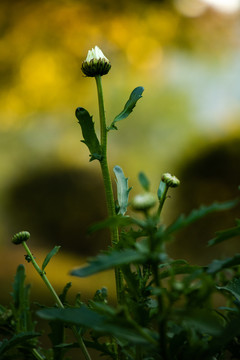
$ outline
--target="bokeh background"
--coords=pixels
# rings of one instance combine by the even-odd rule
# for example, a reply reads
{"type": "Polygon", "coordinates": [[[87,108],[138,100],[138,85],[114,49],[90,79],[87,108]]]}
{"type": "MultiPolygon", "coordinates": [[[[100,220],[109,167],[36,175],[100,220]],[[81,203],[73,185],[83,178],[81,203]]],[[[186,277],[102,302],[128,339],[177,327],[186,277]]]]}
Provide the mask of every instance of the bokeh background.
{"type": "MultiPolygon", "coordinates": [[[[106,217],[103,188],[98,162],[89,163],[88,149],[80,142],[82,135],[74,113],[77,106],[85,107],[93,115],[98,130],[98,113],[95,83],[93,79],[83,77],[80,68],[88,50],[98,44],[113,65],[109,75],[103,77],[106,113],[109,122],[121,111],[132,90],[141,84],[146,90],[129,118],[119,123],[119,130],[109,134],[109,158],[111,170],[116,163],[121,166],[133,187],[132,196],[141,190],[136,177],[143,170],[151,180],[152,191],[156,192],[162,173],[169,172],[181,179],[181,187],[173,190],[163,215],[166,222],[170,222],[181,212],[188,213],[191,209],[216,200],[222,201],[237,197],[240,180],[240,60],[240,0],[120,0],[116,1],[54,0],[49,1],[1,0],[0,5],[0,252],[1,301],[7,303],[10,298],[11,286],[17,265],[24,262],[23,247],[11,245],[11,237],[16,232],[27,229],[31,234],[30,246],[39,263],[54,245],[62,245],[62,250],[48,265],[48,276],[59,292],[67,281],[73,281],[70,297],[80,291],[86,299],[99,287],[106,286],[114,299],[113,274],[108,272],[88,279],[75,279],[68,275],[69,270],[85,262],[85,258],[107,247],[110,242],[106,231],[88,236],[87,230],[91,224],[106,217]]],[[[180,234],[175,243],[170,245],[171,255],[203,264],[216,257],[228,256],[239,251],[239,238],[211,249],[206,249],[207,241],[214,236],[214,232],[228,226],[234,226],[234,220],[239,214],[239,208],[227,213],[213,215],[180,234]]],[[[27,281],[32,283],[33,299],[49,301],[44,286],[29,264],[26,263],[27,281]]]]}

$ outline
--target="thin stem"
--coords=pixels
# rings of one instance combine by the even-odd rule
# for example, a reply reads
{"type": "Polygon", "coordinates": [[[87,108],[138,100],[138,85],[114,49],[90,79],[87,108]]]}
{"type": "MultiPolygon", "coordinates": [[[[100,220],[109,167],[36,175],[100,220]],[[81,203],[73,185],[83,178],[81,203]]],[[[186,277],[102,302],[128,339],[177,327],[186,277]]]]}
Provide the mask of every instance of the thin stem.
{"type": "Polygon", "coordinates": [[[56,292],[49,281],[44,271],[40,268],[32,254],[26,242],[22,242],[23,245],[26,251],[28,256],[29,256],[34,267],[39,274],[50,291],[55,299],[59,308],[64,308],[64,306],[61,301],[56,292]]]}
{"type": "MultiPolygon", "coordinates": [[[[52,286],[45,273],[39,266],[36,261],[29,248],[25,241],[22,242],[22,243],[26,251],[29,258],[30,258],[33,265],[36,270],[41,277],[53,296],[58,306],[58,307],[63,309],[65,308],[63,304],[52,286]]],[[[71,325],[71,328],[74,334],[83,353],[86,360],[91,360],[91,358],[84,343],[82,338],[75,327],[71,325]]],[[[38,357],[39,360],[42,360],[42,358],[38,357]]],[[[39,352],[38,354],[34,354],[40,356],[39,352]]]]}
{"type": "MultiPolygon", "coordinates": [[[[107,132],[105,114],[103,96],[102,84],[100,75],[95,77],[97,87],[98,99],[99,108],[100,128],[100,134],[102,153],[102,160],[100,161],[103,178],[106,195],[107,207],[109,216],[113,216],[116,215],[115,210],[115,206],[113,194],[112,184],[110,175],[109,170],[107,158],[107,132]]],[[[118,231],[114,231],[113,238],[112,237],[113,243],[117,243],[119,239],[118,238],[118,231]]]]}
{"type": "Polygon", "coordinates": [[[32,353],[34,357],[38,360],[45,360],[45,356],[44,358],[35,348],[33,350],[32,348],[32,353]]]}
{"type": "Polygon", "coordinates": [[[103,93],[101,78],[100,74],[95,77],[97,87],[98,97],[99,110],[100,124],[100,132],[101,139],[100,137],[102,148],[102,149],[104,152],[103,156],[104,155],[105,155],[107,151],[107,132],[106,123],[104,106],[103,93]]]}
{"type": "MultiPolygon", "coordinates": [[[[103,179],[105,189],[107,206],[108,214],[110,217],[116,215],[115,209],[115,205],[113,193],[112,183],[109,171],[108,163],[107,158],[107,131],[105,115],[103,96],[102,84],[100,75],[95,77],[97,87],[98,101],[99,107],[100,129],[100,134],[102,153],[102,158],[100,162],[103,179]]],[[[116,266],[115,270],[116,290],[118,303],[119,302],[120,304],[123,300],[122,293],[123,295],[123,278],[120,269],[116,266]]],[[[119,241],[118,227],[116,226],[111,229],[111,241],[113,248],[119,241]]]]}

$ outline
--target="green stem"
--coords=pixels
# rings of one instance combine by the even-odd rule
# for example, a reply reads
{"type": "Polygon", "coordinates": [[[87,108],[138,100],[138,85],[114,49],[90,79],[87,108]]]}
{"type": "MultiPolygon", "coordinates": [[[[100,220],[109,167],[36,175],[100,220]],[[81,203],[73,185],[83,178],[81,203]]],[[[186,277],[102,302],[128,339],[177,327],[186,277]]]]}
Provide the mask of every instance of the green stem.
{"type": "Polygon", "coordinates": [[[32,353],[34,357],[38,360],[45,360],[45,356],[44,358],[35,348],[33,350],[32,348],[32,353]]]}
{"type": "MultiPolygon", "coordinates": [[[[102,158],[100,162],[103,179],[106,196],[108,215],[111,217],[116,215],[115,209],[115,205],[113,193],[111,177],[110,176],[107,158],[107,131],[105,115],[103,96],[102,84],[100,75],[95,77],[97,87],[98,101],[99,107],[100,129],[100,136],[102,152],[102,158]]],[[[122,296],[123,292],[123,281],[122,274],[119,268],[116,266],[115,270],[116,290],[118,303],[119,302],[120,304],[123,300],[122,296]]],[[[111,241],[113,248],[119,241],[118,226],[111,229],[111,241]]]]}
{"type": "MultiPolygon", "coordinates": [[[[32,254],[28,246],[24,240],[22,243],[26,251],[29,258],[30,258],[33,265],[36,270],[43,280],[49,290],[53,296],[58,306],[58,307],[63,309],[65,308],[63,304],[52,286],[45,273],[45,271],[40,268],[32,254]]],[[[71,326],[71,328],[74,334],[83,353],[86,360],[91,360],[91,358],[84,343],[82,338],[79,334],[76,328],[77,327],[71,326]]],[[[36,356],[39,360],[43,360],[39,356],[38,358],[36,353],[35,354],[35,358],[36,356]]],[[[40,356],[39,352],[38,355],[40,356]]]]}
{"type": "Polygon", "coordinates": [[[39,274],[50,291],[55,299],[59,308],[64,308],[64,306],[58,296],[56,292],[49,281],[44,271],[40,268],[32,254],[26,242],[22,242],[23,245],[34,267],[39,274]]]}

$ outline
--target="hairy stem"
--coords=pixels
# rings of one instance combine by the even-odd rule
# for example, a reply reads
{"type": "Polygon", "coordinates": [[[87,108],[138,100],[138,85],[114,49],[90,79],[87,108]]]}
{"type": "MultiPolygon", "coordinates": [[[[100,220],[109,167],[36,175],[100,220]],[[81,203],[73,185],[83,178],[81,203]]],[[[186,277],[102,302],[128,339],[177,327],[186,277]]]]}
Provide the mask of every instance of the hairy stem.
{"type": "MultiPolygon", "coordinates": [[[[65,308],[59,297],[56,292],[52,286],[45,273],[39,266],[36,261],[29,248],[25,241],[22,242],[22,243],[34,267],[40,276],[41,277],[57,303],[58,307],[63,309],[65,308]]],[[[76,328],[77,327],[71,326],[71,328],[74,334],[83,353],[86,360],[91,360],[91,358],[89,354],[81,336],[78,332],[76,328]]],[[[40,354],[34,353],[35,357],[40,354]]],[[[40,357],[37,358],[40,360],[40,357]]]]}

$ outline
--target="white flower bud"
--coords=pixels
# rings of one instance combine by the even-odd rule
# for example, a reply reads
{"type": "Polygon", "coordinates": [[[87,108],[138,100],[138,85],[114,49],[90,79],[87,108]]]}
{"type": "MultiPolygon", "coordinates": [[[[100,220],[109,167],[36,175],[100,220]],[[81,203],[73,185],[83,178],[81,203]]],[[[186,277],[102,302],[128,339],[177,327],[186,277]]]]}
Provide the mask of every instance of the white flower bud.
{"type": "Polygon", "coordinates": [[[111,67],[110,61],[107,59],[99,47],[95,46],[96,47],[91,49],[93,50],[89,50],[86,59],[82,64],[82,70],[85,75],[89,77],[94,77],[98,75],[102,76],[108,73],[111,67]]]}

